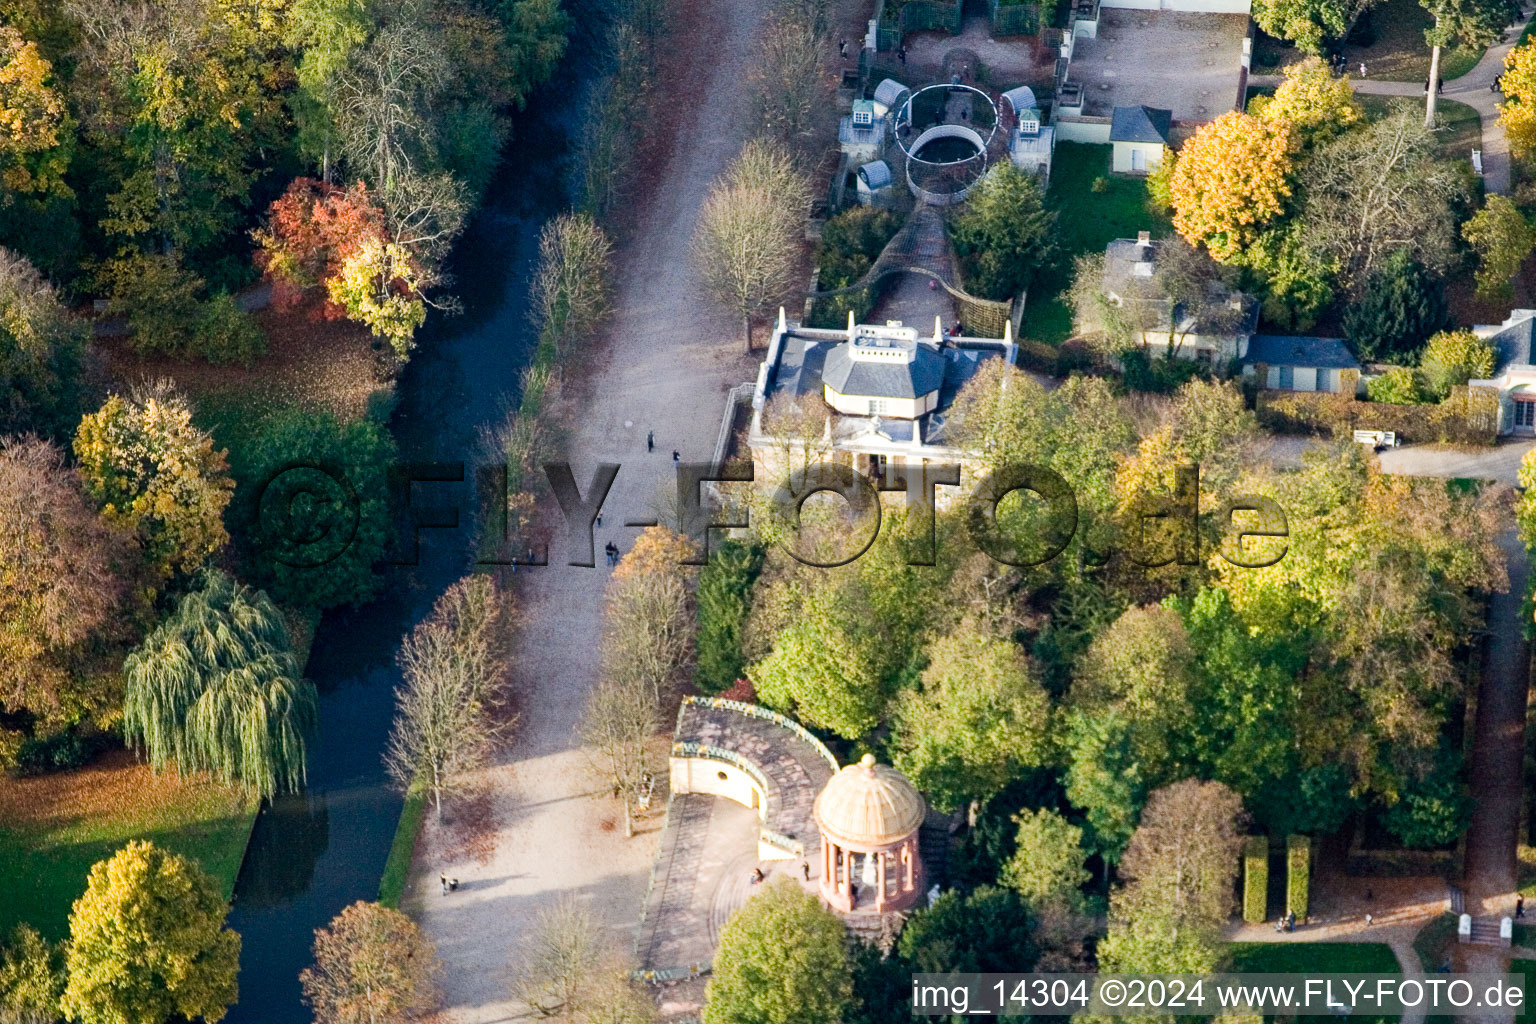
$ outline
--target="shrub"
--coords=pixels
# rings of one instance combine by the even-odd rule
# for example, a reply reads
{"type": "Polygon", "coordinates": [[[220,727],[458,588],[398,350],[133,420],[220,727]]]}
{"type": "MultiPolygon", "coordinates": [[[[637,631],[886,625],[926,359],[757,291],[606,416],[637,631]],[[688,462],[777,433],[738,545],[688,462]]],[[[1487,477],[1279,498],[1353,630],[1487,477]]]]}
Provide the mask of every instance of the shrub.
{"type": "Polygon", "coordinates": [[[1244,876],[1243,919],[1249,923],[1262,923],[1267,916],[1268,868],[1268,839],[1260,834],[1247,839],[1244,851],[1244,876]]]}
{"type": "Polygon", "coordinates": [[[1421,388],[1416,371],[1406,367],[1392,367],[1382,375],[1367,382],[1367,392],[1371,402],[1406,405],[1421,404],[1427,400],[1421,388]]]}
{"type": "Polygon", "coordinates": [[[1471,379],[1486,379],[1492,376],[1495,368],[1495,355],[1493,347],[1467,330],[1441,331],[1429,339],[1421,359],[1420,370],[1425,387],[1438,398],[1445,399],[1454,385],[1464,385],[1471,379]]]}
{"type": "Polygon", "coordinates": [[[1300,920],[1308,917],[1309,899],[1310,848],[1310,838],[1294,834],[1287,837],[1287,883],[1286,908],[1288,913],[1294,913],[1300,920]]]}
{"type": "MultiPolygon", "coordinates": [[[[866,273],[901,226],[902,219],[893,212],[872,207],[859,206],[826,221],[815,255],[818,270],[817,285],[819,291],[832,291],[852,286],[866,273]]],[[[823,326],[837,326],[845,322],[849,309],[860,319],[866,315],[875,297],[874,290],[866,289],[856,293],[819,300],[816,304],[814,323],[823,326]]]]}
{"type": "Polygon", "coordinates": [[[1009,300],[1027,288],[1037,271],[1053,262],[1056,215],[1044,206],[1043,194],[1037,179],[1005,161],[989,170],[950,225],[950,234],[964,275],[965,289],[980,297],[997,300],[1009,300]]]}
{"type": "Polygon", "coordinates": [[[136,254],[119,257],[105,264],[100,279],[109,292],[108,313],[127,317],[132,348],[139,353],[198,357],[217,364],[232,362],[247,363],[265,350],[266,339],[261,329],[227,292],[218,292],[205,299],[206,285],[202,278],[181,266],[174,254],[136,254]]]}
{"type": "Polygon", "coordinates": [[[214,364],[238,363],[248,365],[266,350],[267,338],[254,318],[240,308],[234,297],[226,292],[217,292],[204,303],[191,346],[191,351],[214,364]]]}

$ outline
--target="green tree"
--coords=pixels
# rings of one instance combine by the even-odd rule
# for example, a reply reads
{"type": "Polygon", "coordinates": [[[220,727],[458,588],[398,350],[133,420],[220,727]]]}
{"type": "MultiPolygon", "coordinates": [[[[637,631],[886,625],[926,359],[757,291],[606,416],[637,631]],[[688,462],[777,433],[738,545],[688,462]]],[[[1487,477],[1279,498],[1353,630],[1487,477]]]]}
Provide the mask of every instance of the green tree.
{"type": "Polygon", "coordinates": [[[1078,711],[1070,713],[1067,719],[1065,784],[1068,801],[1084,811],[1094,847],[1108,865],[1119,860],[1134,830],[1145,792],[1142,772],[1133,755],[1129,727],[1122,712],[1112,710],[1095,716],[1078,711]]]}
{"type": "Polygon", "coordinates": [[[1361,298],[1347,307],[1344,313],[1344,328],[1359,357],[1365,361],[1413,357],[1428,338],[1444,324],[1447,314],[1443,285],[1438,276],[1430,273],[1405,249],[1399,249],[1390,256],[1383,266],[1368,275],[1361,298]]]}
{"type": "MultiPolygon", "coordinates": [[[[1420,0],[1420,5],[1434,18],[1434,24],[1425,31],[1425,38],[1431,49],[1431,61],[1427,80],[1437,85],[1441,76],[1440,63],[1442,47],[1449,45],[1480,52],[1500,37],[1501,32],[1510,20],[1510,6],[1501,0],[1420,0]]],[[[1429,88],[1426,93],[1426,109],[1424,124],[1428,127],[1434,126],[1438,88],[1429,88]]]]}
{"type": "Polygon", "coordinates": [[[971,622],[928,646],[929,664],[917,689],[903,690],[896,698],[892,732],[893,763],[944,812],[991,797],[1024,768],[1039,765],[1045,756],[1049,702],[1019,645],[991,633],[971,622]]]}
{"type": "Polygon", "coordinates": [[[1467,330],[1441,331],[1430,338],[1424,349],[1419,368],[1427,388],[1437,397],[1442,399],[1448,395],[1452,386],[1463,385],[1472,379],[1487,379],[1493,376],[1496,361],[1494,349],[1490,344],[1467,330]]]}
{"type": "Polygon", "coordinates": [[[1034,964],[1036,953],[1029,931],[1026,908],[1018,894],[1011,889],[982,885],[967,894],[957,890],[948,890],[926,908],[915,913],[903,929],[896,949],[914,972],[928,973],[1026,971],[1034,964]]]}
{"type": "Polygon", "coordinates": [[[1421,779],[1411,782],[1384,816],[1385,826],[1409,848],[1424,849],[1441,848],[1453,843],[1467,829],[1473,804],[1460,777],[1459,759],[1454,752],[1442,748],[1432,770],[1421,779]]]}
{"type": "Polygon", "coordinates": [[[1046,209],[1038,180],[1006,160],[993,166],[968,198],[959,215],[950,224],[950,235],[963,269],[966,290],[989,299],[1007,300],[1025,290],[1038,271],[1050,264],[1054,251],[1055,213],[1046,209]]]}
{"type": "Polygon", "coordinates": [[[565,54],[571,19],[557,0],[498,0],[496,10],[506,30],[507,60],[511,75],[511,101],[521,110],[532,91],[551,77],[565,54]]]}
{"type": "Polygon", "coordinates": [[[1326,42],[1342,37],[1353,22],[1354,17],[1373,4],[1368,0],[1257,0],[1253,6],[1253,16],[1256,24],[1270,35],[1288,40],[1309,54],[1320,54],[1326,42]]]}
{"type": "Polygon", "coordinates": [[[1316,55],[1284,68],[1284,80],[1272,97],[1254,97],[1259,109],[1250,104],[1250,110],[1262,119],[1289,123],[1306,143],[1313,144],[1330,139],[1364,120],[1364,113],[1354,98],[1347,76],[1335,77],[1326,62],[1316,55]]]}
{"type": "Polygon", "coordinates": [[[1017,827],[1015,854],[1003,865],[1001,880],[1022,897],[1028,906],[1037,909],[1055,905],[1071,910],[1081,910],[1083,903],[1081,887],[1091,876],[1084,868],[1083,831],[1051,809],[1023,810],[1014,817],[1017,827]]]}
{"type": "Polygon", "coordinates": [[[313,1010],[316,1024],[403,1024],[434,1006],[435,976],[441,969],[431,941],[407,915],[376,903],[359,901],[343,909],[326,928],[315,929],[313,965],[299,973],[305,1001],[313,1010]]]}
{"type": "Polygon", "coordinates": [[[147,752],[157,772],[173,761],[180,771],[208,770],[223,780],[238,782],[263,797],[300,787],[304,776],[307,737],[314,732],[318,713],[315,687],[303,677],[283,615],[265,594],[240,584],[219,570],[209,570],[198,587],[182,598],[174,611],[124,662],[127,690],[123,726],[126,739],[147,752]]]}
{"type": "Polygon", "coordinates": [[[85,416],[75,434],[74,449],[87,493],[102,506],[104,518],[137,532],[151,562],[164,576],[195,571],[229,540],[221,516],[234,491],[223,452],[214,450],[211,437],[194,425],[188,402],[162,386],[129,396],[112,395],[98,412],[85,416]]]}
{"type": "Polygon", "coordinates": [[[23,256],[0,247],[0,433],[39,432],[50,435],[60,434],[78,419],[80,366],[88,335],[85,325],[72,316],[53,288],[23,256]]]}
{"type": "Polygon", "coordinates": [[[0,1024],[53,1024],[60,1019],[60,1000],[65,982],[62,949],[51,947],[33,927],[22,923],[13,930],[0,954],[0,1024]]]}
{"type": "Polygon", "coordinates": [[[1489,194],[1483,207],[1461,226],[1462,235],[1478,255],[1479,267],[1476,275],[1478,296],[1487,299],[1509,299],[1512,295],[1512,281],[1526,258],[1536,246],[1536,229],[1510,198],[1496,194],[1489,194]]]}
{"type": "Polygon", "coordinates": [[[749,667],[747,673],[759,697],[770,706],[795,712],[813,724],[850,739],[861,737],[877,724],[886,698],[878,668],[875,638],[862,623],[848,621],[845,611],[833,605],[827,592],[819,590],[808,596],[799,618],[776,638],[771,654],[749,667]]]}
{"type": "Polygon", "coordinates": [[[1263,314],[1265,319],[1297,331],[1309,329],[1334,297],[1333,282],[1337,267],[1333,259],[1311,245],[1294,222],[1289,225],[1264,232],[1242,256],[1243,263],[1255,273],[1266,290],[1263,300],[1263,314]]]}
{"type": "Polygon", "coordinates": [[[235,468],[239,520],[252,544],[252,569],[257,581],[281,603],[321,609],[363,603],[372,598],[382,582],[372,568],[384,555],[391,538],[386,471],[395,449],[387,430],[367,419],[343,423],[330,414],[295,410],[281,413],[269,420],[248,448],[237,453],[235,468]]]}
{"type": "Polygon", "coordinates": [[[1191,697],[1194,674],[1194,652],[1180,617],[1169,608],[1154,605],[1130,608],[1092,642],[1077,671],[1070,695],[1070,704],[1094,714],[1113,707],[1129,726],[1133,755],[1144,778],[1151,782],[1164,781],[1183,759],[1183,746],[1196,716],[1191,697]]]}
{"type": "Polygon", "coordinates": [[[778,878],[731,916],[721,933],[702,1017],[704,1024],[824,1024],[840,1020],[852,997],[851,969],[842,921],[793,881],[778,878]]]}
{"type": "Polygon", "coordinates": [[[133,841],[108,859],[92,866],[85,892],[73,905],[66,962],[68,980],[60,1004],[66,1018],[79,1024],[165,1024],[170,1021],[199,1018],[217,1024],[236,999],[241,937],[224,926],[228,908],[216,883],[193,862],[143,841],[133,841]]]}
{"type": "Polygon", "coordinates": [[[700,570],[695,598],[698,626],[694,683],[705,693],[718,693],[731,687],[743,674],[747,662],[742,651],[743,633],[749,613],[752,589],[761,568],[762,552],[759,547],[728,540],[711,555],[709,562],[700,570]]]}

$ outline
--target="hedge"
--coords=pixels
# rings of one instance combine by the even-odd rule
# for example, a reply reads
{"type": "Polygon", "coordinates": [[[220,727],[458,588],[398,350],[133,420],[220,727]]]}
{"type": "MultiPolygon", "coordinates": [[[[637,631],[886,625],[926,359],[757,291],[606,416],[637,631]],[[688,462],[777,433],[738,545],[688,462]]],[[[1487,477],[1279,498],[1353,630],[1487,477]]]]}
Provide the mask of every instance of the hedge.
{"type": "Polygon", "coordinates": [[[1359,401],[1353,395],[1353,373],[1348,371],[1340,375],[1344,390],[1338,393],[1259,390],[1254,408],[1262,425],[1277,432],[1304,432],[1325,431],[1337,437],[1351,438],[1355,429],[1393,431],[1401,442],[1435,442],[1484,446],[1497,444],[1498,401],[1496,392],[1483,387],[1456,386],[1442,403],[1410,405],[1359,401]]]}
{"type": "Polygon", "coordinates": [[[1256,835],[1248,837],[1244,850],[1244,878],[1243,917],[1246,922],[1255,924],[1264,922],[1267,916],[1268,870],[1269,843],[1266,836],[1256,835]]]}
{"type": "Polygon", "coordinates": [[[407,792],[397,828],[381,879],[377,901],[389,908],[398,909],[410,871],[414,849],[427,801],[426,787],[414,783],[407,792]]]}
{"type": "Polygon", "coordinates": [[[1287,837],[1287,892],[1286,901],[1288,913],[1294,913],[1298,919],[1306,920],[1308,914],[1310,858],[1310,841],[1307,836],[1293,834],[1287,837]]]}

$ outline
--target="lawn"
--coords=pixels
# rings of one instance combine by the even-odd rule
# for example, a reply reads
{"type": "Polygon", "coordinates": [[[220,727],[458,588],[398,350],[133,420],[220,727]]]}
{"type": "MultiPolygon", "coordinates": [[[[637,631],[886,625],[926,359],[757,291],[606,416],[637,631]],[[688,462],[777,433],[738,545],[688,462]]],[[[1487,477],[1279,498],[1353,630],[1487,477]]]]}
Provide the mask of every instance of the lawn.
{"type": "Polygon", "coordinates": [[[1154,214],[1147,209],[1145,179],[1109,173],[1111,146],[1064,142],[1056,145],[1046,203],[1058,215],[1055,238],[1058,248],[1055,265],[1038,275],[1030,288],[1021,333],[1025,338],[1057,346],[1072,334],[1072,312],[1059,297],[1070,283],[1074,257],[1101,250],[1115,238],[1135,237],[1138,231],[1150,229],[1155,237],[1168,234],[1171,225],[1166,214],[1154,214]],[[1093,191],[1094,182],[1103,179],[1104,191],[1093,191]]]}
{"type": "Polygon", "coordinates": [[[106,753],[81,769],[31,778],[0,778],[0,877],[6,878],[6,899],[0,902],[0,935],[21,921],[31,923],[52,941],[65,937],[71,904],[84,890],[90,867],[133,839],[149,839],[164,848],[196,859],[217,881],[227,897],[232,894],[258,805],[235,788],[219,785],[202,776],[182,778],[171,772],[158,776],[128,752],[120,749],[106,753]]]}
{"type": "MultiPolygon", "coordinates": [[[[1361,18],[1356,31],[1340,49],[1351,77],[1358,77],[1360,63],[1365,62],[1368,79],[1423,83],[1428,78],[1430,54],[1423,32],[1431,25],[1430,14],[1415,0],[1386,0],[1361,18]]],[[[1294,47],[1258,31],[1255,43],[1254,73],[1273,74],[1284,66],[1302,59],[1305,55],[1294,47]]],[[[1482,56],[1482,52],[1448,48],[1441,54],[1441,77],[1448,82],[1469,72],[1482,56]]]]}
{"type": "Polygon", "coordinates": [[[1232,971],[1244,973],[1400,973],[1400,967],[1390,947],[1384,943],[1294,942],[1254,943],[1231,943],[1232,971]]]}

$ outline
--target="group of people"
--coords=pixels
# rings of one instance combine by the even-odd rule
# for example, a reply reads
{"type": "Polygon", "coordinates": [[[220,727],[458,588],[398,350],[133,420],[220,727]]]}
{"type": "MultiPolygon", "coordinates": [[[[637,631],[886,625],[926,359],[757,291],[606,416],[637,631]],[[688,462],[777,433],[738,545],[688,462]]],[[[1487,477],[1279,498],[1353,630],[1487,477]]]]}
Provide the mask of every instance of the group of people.
{"type": "Polygon", "coordinates": [[[1294,932],[1296,921],[1296,915],[1293,910],[1286,915],[1284,915],[1275,922],[1275,930],[1278,932],[1294,932]]]}
{"type": "Polygon", "coordinates": [[[606,565],[611,568],[617,566],[621,553],[619,549],[612,541],[605,544],[606,565]]]}

